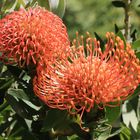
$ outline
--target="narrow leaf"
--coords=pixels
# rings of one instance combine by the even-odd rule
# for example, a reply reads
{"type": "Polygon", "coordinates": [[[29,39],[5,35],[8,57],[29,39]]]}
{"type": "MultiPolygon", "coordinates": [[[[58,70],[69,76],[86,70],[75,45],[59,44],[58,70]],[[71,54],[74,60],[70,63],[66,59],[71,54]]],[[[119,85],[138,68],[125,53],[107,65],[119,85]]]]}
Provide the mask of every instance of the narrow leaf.
{"type": "Polygon", "coordinates": [[[115,23],[114,27],[115,25],[115,31],[116,35],[120,30],[119,28],[115,23]]]}
{"type": "Polygon", "coordinates": [[[120,37],[123,41],[126,48],[126,41],[124,36],[122,32],[120,30],[116,35],[120,37]]]}
{"type": "Polygon", "coordinates": [[[118,8],[125,8],[125,3],[123,1],[115,0],[113,1],[112,2],[113,6],[117,7],[118,8]]]}
{"type": "Polygon", "coordinates": [[[95,36],[98,41],[100,41],[100,45],[103,52],[104,48],[105,43],[101,38],[96,32],[94,32],[95,36]]]}
{"type": "Polygon", "coordinates": [[[131,34],[132,41],[134,42],[136,40],[136,36],[137,30],[135,29],[131,34]]]}

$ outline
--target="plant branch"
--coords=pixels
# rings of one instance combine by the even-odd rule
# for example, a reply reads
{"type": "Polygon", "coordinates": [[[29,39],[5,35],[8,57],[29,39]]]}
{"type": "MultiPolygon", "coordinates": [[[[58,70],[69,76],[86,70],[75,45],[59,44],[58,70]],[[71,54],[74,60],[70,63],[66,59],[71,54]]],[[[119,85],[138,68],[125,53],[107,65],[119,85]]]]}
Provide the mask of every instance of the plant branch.
{"type": "Polygon", "coordinates": [[[127,41],[128,40],[130,39],[130,14],[129,16],[130,11],[130,7],[132,0],[124,0],[125,4],[124,11],[125,13],[125,17],[124,21],[125,25],[125,33],[124,35],[127,41]]]}

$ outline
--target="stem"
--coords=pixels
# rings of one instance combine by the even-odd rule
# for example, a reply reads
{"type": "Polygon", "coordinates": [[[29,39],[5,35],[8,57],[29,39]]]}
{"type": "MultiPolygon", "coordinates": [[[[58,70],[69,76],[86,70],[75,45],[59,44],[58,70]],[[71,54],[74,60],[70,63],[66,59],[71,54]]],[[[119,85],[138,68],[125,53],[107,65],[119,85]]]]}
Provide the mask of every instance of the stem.
{"type": "Polygon", "coordinates": [[[129,14],[130,10],[130,5],[132,1],[133,0],[124,0],[125,4],[125,8],[124,9],[125,13],[125,17],[124,21],[125,25],[125,33],[124,35],[127,41],[128,40],[130,39],[130,18],[129,14]]]}

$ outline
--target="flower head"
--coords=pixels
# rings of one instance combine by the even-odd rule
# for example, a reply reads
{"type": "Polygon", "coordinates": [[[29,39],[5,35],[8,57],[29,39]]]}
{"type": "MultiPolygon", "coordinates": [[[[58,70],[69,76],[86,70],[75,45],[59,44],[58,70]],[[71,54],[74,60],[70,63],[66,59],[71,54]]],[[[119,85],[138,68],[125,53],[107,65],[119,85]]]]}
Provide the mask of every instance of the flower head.
{"type": "Polygon", "coordinates": [[[20,9],[19,11],[15,11],[10,14],[6,16],[1,20],[0,21],[0,50],[1,54],[0,57],[3,62],[12,63],[18,63],[20,67],[31,64],[36,64],[39,62],[41,63],[44,59],[44,54],[47,60],[51,59],[49,58],[57,57],[61,54],[61,50],[65,51],[68,46],[69,46],[69,42],[67,33],[66,28],[62,21],[59,17],[48,11],[40,7],[35,7],[37,8],[31,8],[26,11],[25,9],[20,9]]]}
{"type": "Polygon", "coordinates": [[[101,107],[107,105],[111,105],[112,102],[117,104],[126,99],[128,96],[132,94],[140,82],[140,62],[136,57],[133,50],[131,48],[130,44],[125,44],[123,40],[120,39],[120,37],[116,36],[112,33],[106,33],[107,42],[105,48],[103,52],[101,50],[100,42],[90,37],[86,38],[86,45],[84,45],[83,38],[74,40],[73,45],[71,48],[71,54],[67,60],[56,61],[54,66],[53,64],[49,69],[45,70],[40,66],[38,68],[38,75],[34,79],[34,88],[35,94],[45,102],[49,107],[56,108],[64,110],[67,109],[70,113],[74,113],[86,111],[89,112],[94,105],[96,104],[101,107]]]}

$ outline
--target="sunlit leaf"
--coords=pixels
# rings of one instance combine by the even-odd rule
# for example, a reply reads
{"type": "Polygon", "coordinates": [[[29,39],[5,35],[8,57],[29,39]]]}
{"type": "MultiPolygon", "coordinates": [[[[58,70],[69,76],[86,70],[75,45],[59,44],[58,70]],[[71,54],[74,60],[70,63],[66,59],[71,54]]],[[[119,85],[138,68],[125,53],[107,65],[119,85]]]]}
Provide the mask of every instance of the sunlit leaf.
{"type": "Polygon", "coordinates": [[[122,130],[120,134],[120,139],[123,140],[131,140],[131,133],[129,128],[128,128],[124,125],[122,125],[122,130]]]}
{"type": "Polygon", "coordinates": [[[23,0],[17,0],[17,4],[18,3],[24,7],[25,7],[25,1],[23,0]]]}
{"type": "Polygon", "coordinates": [[[20,99],[27,100],[29,100],[29,98],[22,89],[17,89],[11,88],[9,89],[8,90],[8,94],[12,96],[14,96],[20,99]]]}
{"type": "Polygon", "coordinates": [[[20,3],[17,2],[14,8],[15,11],[18,11],[19,10],[21,6],[20,3]]]}
{"type": "Polygon", "coordinates": [[[5,0],[5,2],[2,8],[2,11],[8,10],[12,8],[14,5],[16,1],[17,0],[5,0]]]}
{"type": "Polygon", "coordinates": [[[71,136],[67,136],[68,140],[81,140],[81,138],[80,138],[76,135],[75,134],[71,136]]]}

